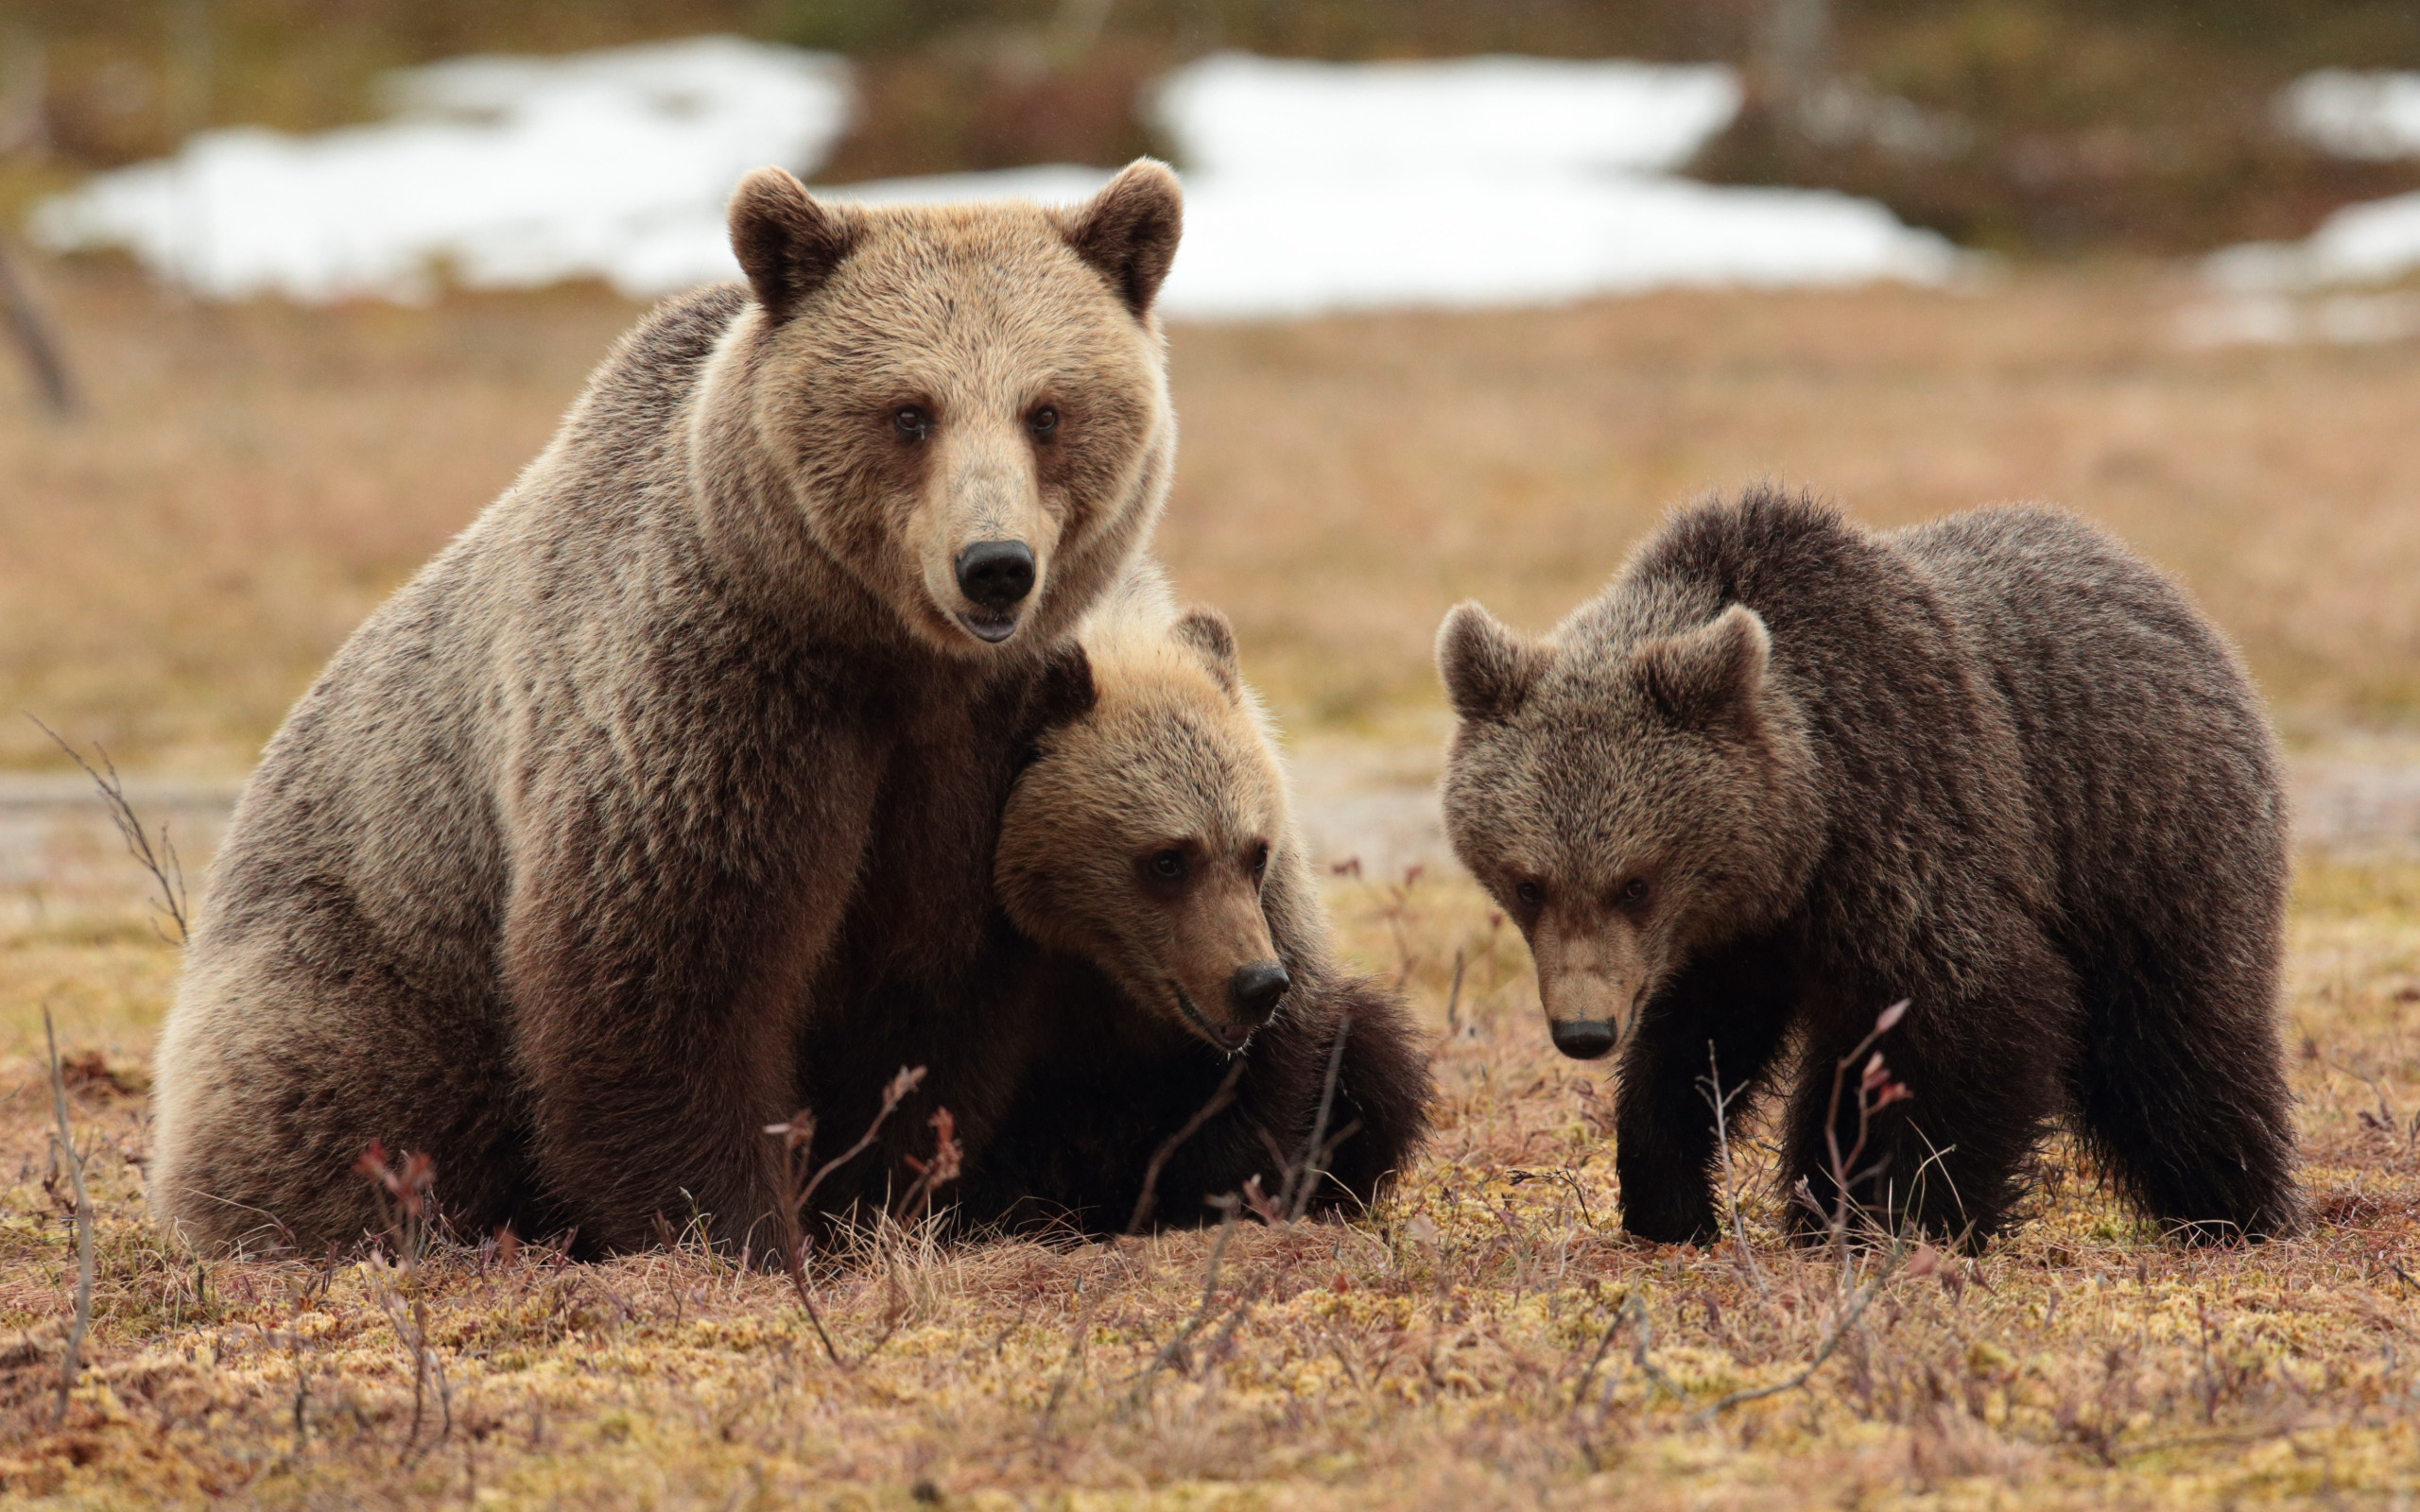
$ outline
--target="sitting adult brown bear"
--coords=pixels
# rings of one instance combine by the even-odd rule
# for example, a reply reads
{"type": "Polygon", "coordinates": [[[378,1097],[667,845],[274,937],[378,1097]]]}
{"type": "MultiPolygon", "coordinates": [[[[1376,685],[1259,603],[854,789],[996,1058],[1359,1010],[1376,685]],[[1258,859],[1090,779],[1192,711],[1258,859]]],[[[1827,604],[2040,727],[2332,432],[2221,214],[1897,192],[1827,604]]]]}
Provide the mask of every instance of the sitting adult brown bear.
{"type": "MultiPolygon", "coordinates": [[[[1761,1085],[1793,1031],[1805,1045],[1787,1118],[1784,1177],[1832,1203],[1827,1122],[1836,1065],[1900,998],[1913,1005],[1879,1047],[1912,1100],[1882,1108],[1850,1176],[1861,1204],[1912,1213],[1936,1231],[1989,1233],[2005,1220],[2021,1162],[2063,1104],[2124,1193],[2153,1217],[2200,1236],[2273,1234],[2294,1223],[2293,1148],[2276,1020],[2287,841],[2273,736],[2259,700],[2225,643],[2174,586],[2100,531],[2042,508],[1997,508],[1875,535],[1804,499],[1758,491],[1680,513],[1543,644],[1514,636],[1473,603],[1455,610],[1440,632],[1440,665],[1461,722],[1449,757],[1444,803],[1456,850],[1529,936],[1556,1044],[1576,1057],[1606,1054],[1630,1023],[1617,1099],[1617,1165],[1626,1227],[1662,1242],[1709,1236],[1716,1130],[1703,1084],[1761,1085]]],[[[1842,1152],[1857,1144],[1857,1066],[1836,1125],[1842,1152]]]]}
{"type": "Polygon", "coordinates": [[[461,1228],[575,1229],[588,1248],[631,1247],[700,1209],[724,1242],[780,1229],[777,1153],[761,1129],[793,1108],[796,1026],[844,994],[833,973],[972,953],[990,900],[989,850],[1019,693],[1151,532],[1172,464],[1173,430],[1152,301],[1175,251],[1182,208],[1172,174],[1142,162],[1081,207],[859,208],[820,204],[779,169],[752,174],[732,200],[731,239],[748,279],[662,306],[607,358],[548,447],[504,496],[357,631],[291,713],[238,804],[160,1049],[153,1196],[159,1216],[203,1244],[351,1242],[375,1216],[353,1160],[372,1139],[433,1156],[443,1206],[461,1228]],[[889,954],[842,950],[873,919],[889,954]]]}
{"type": "Polygon", "coordinates": [[[1256,701],[1242,680],[1231,630],[1214,610],[1174,611],[1152,574],[1142,573],[1089,621],[1078,646],[1058,656],[1026,712],[1032,746],[1004,802],[995,866],[1001,905],[987,952],[954,983],[868,982],[850,1010],[816,1019],[800,1052],[804,1102],[818,1116],[817,1166],[851,1146],[872,1122],[883,1085],[902,1065],[925,1065],[927,1077],[883,1126],[875,1146],[816,1191],[819,1209],[878,1209],[896,1186],[903,1158],[931,1150],[930,1110],[950,1108],[966,1166],[945,1199],[974,1227],[1051,1227],[1112,1234],[1133,1223],[1184,1225],[1214,1215],[1204,1200],[1237,1192],[1255,1176],[1272,1199],[1291,1176],[1308,1211],[1367,1205],[1425,1138],[1431,1078],[1398,994],[1337,964],[1306,851],[1290,818],[1285,777],[1256,701]]]}

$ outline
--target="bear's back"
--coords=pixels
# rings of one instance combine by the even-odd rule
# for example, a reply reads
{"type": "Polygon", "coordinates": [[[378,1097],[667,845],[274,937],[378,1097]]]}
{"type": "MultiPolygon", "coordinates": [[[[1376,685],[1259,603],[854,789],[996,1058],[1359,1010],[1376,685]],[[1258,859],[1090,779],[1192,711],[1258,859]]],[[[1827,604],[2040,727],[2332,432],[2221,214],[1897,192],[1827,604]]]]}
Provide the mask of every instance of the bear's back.
{"type": "Polygon", "coordinates": [[[2194,888],[2169,860],[2187,855],[2228,875],[2223,886],[2283,893],[2286,842],[2277,751],[2261,701],[2229,644],[2176,585],[2114,538],[2073,516],[2036,507],[1985,508],[1888,533],[1881,538],[1928,579],[2002,696],[2021,749],[2037,831],[2053,854],[2063,907],[2084,931],[2105,917],[2195,907],[2194,888]]]}

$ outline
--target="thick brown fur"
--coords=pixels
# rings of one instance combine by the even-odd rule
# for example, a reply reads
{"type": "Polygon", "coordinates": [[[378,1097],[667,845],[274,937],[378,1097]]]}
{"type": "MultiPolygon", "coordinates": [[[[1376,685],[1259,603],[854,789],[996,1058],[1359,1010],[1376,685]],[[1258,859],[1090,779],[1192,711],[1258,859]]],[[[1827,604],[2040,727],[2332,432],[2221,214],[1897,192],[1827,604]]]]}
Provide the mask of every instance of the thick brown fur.
{"type": "MultiPolygon", "coordinates": [[[[2288,868],[2277,749],[2263,706],[2230,647],[2175,586],[2097,528],[2044,508],[1993,508],[1878,535],[1805,499],[1764,490],[1683,511],[1640,548],[1614,583],[1536,643],[1465,604],[1441,630],[1440,666],[1461,720],[1449,753],[1445,812],[1456,850],[1528,934],[1559,1043],[1598,1050],[1625,1022],[1616,1152],[1626,1227],[1657,1241],[1705,1239],[1713,1230],[1711,1074],[1730,1089],[1788,1082],[1784,1178],[1831,1201],[1825,1122],[1835,1066],[1896,999],[1913,1006],[1879,1048],[1913,1100],[1884,1109],[1853,1176],[1860,1204],[1914,1216],[1937,1232],[1988,1234],[2005,1222],[2027,1154],[2062,1109],[2142,1211],[2196,1237],[2276,1234],[2296,1222],[2289,1097],[2279,1060],[2277,994],[2288,868]],[[1794,1075],[1776,1068],[1793,1036],[1802,1047],[1794,1075]]],[[[1839,1128],[1851,1144],[1858,1067],[1852,1069],[1839,1128]]]]}
{"type": "Polygon", "coordinates": [[[984,941],[991,842],[1026,687],[1150,535],[1166,490],[1175,436],[1150,297],[1174,246],[1180,211],[1173,176],[1152,163],[1132,166],[1087,208],[867,209],[820,205],[779,169],[752,174],[733,199],[732,239],[752,284],[707,289],[660,307],[607,358],[546,450],[499,501],[356,632],[290,714],[247,790],[222,850],[159,1057],[153,1199],[161,1218],[205,1246],[350,1243],[375,1218],[353,1160],[372,1140],[435,1158],[441,1200],[460,1228],[575,1229],[587,1249],[629,1248],[701,1211],[724,1242],[779,1229],[778,1171],[761,1126],[792,1110],[800,1022],[844,1007],[861,971],[970,958],[984,941]],[[953,564],[970,542],[1006,539],[1030,549],[1032,592],[978,636],[953,564]]]}
{"type": "Polygon", "coordinates": [[[1001,905],[983,958],[956,982],[875,984],[879,1003],[821,1022],[800,1062],[812,1076],[802,1099],[820,1118],[819,1160],[863,1133],[881,1084],[903,1064],[925,1065],[928,1079],[886,1128],[881,1147],[817,1194],[820,1208],[880,1203],[898,1182],[899,1156],[930,1150],[932,1108],[948,1107],[967,1153],[967,1171],[950,1199],[969,1225],[1118,1232],[1133,1219],[1152,1157],[1237,1070],[1235,1100],[1173,1149],[1152,1188],[1147,1225],[1192,1224],[1215,1213],[1204,1199],[1236,1192],[1255,1175],[1273,1198],[1289,1166],[1305,1162],[1325,1097],[1334,1149],[1310,1194],[1310,1211],[1367,1204],[1425,1139],[1430,1082],[1424,1056],[1398,994],[1340,969],[1269,730],[1237,666],[1232,634],[1215,612],[1166,610],[1148,577],[1102,612],[1028,696],[1031,747],[1006,797],[995,862],[1001,905]],[[1234,1004],[1224,992],[1235,972],[1282,960],[1288,986],[1273,1011],[1234,1004]],[[1182,879],[1159,878],[1151,863],[1174,851],[1187,858],[1182,879]],[[1332,1099],[1326,1075],[1340,1035],[1343,1041],[1332,1099]]]}

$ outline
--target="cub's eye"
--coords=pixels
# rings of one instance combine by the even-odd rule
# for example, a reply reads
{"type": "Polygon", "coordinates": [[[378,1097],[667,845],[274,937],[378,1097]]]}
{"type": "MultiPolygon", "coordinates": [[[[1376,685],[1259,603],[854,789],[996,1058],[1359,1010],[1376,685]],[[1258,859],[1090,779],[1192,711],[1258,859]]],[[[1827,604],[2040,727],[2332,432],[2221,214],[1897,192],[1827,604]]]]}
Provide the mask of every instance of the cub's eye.
{"type": "Polygon", "coordinates": [[[1545,889],[1537,882],[1525,880],[1515,885],[1514,891],[1516,901],[1526,909],[1533,911],[1543,906],[1545,900],[1545,889]]]}
{"type": "Polygon", "coordinates": [[[1027,422],[1032,435],[1039,439],[1046,439],[1054,435],[1060,421],[1059,412],[1052,406],[1045,405],[1032,412],[1027,422]]]}
{"type": "Polygon", "coordinates": [[[1251,872],[1256,880],[1265,872],[1270,857],[1270,848],[1265,843],[1258,846],[1253,853],[1251,864],[1251,872]]]}
{"type": "Polygon", "coordinates": [[[1643,902],[1650,894],[1650,885],[1644,878],[1633,878],[1618,890],[1617,898],[1622,903],[1634,905],[1643,902]]]}
{"type": "Polygon", "coordinates": [[[1154,879],[1166,882],[1181,881],[1187,873],[1187,861],[1183,851],[1175,849],[1167,849],[1153,853],[1148,860],[1148,867],[1154,879]]]}
{"type": "Polygon", "coordinates": [[[920,405],[901,405],[891,413],[891,421],[895,430],[902,438],[911,440],[921,440],[927,438],[932,428],[932,418],[929,412],[920,405]]]}

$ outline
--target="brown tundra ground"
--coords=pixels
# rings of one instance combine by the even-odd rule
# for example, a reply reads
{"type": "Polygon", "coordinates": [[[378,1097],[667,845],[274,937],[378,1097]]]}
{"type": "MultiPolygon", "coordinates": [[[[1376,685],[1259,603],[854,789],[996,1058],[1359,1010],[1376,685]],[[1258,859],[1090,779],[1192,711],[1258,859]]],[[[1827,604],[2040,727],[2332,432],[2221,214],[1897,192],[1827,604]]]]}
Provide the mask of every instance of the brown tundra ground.
{"type": "MultiPolygon", "coordinates": [[[[1080,1246],[874,1231],[816,1282],[828,1349],[789,1288],[691,1246],[590,1266],[531,1246],[232,1263],[179,1251],[142,1218],[147,1053],[177,968],[139,873],[84,811],[59,808],[63,765],[30,722],[1,728],[0,950],[0,1496],[77,1506],[217,1502],[277,1506],[1303,1505],[2408,1505],[2420,1481],[2420,908],[2410,728],[2420,699],[2420,366],[2411,346],[2187,351],[2172,336],[2189,288],[2155,271],[2022,273],[1984,292],[1668,296],[1514,315],[1382,317],[1172,334],[1184,462],[1161,544],[1186,593],[1230,610],[1252,668],[1293,732],[1322,860],[1348,945],[1426,1011],[1443,1094],[1434,1147],[1365,1218],[1080,1246]],[[1738,1126],[1734,1237],[1711,1250],[1634,1245],[1615,1228],[1608,1074],[1547,1051],[1521,944],[1439,854],[1422,797],[1442,728],[1426,647],[1442,610],[1468,594],[1535,628],[1590,590],[1672,503],[1759,477],[1814,486],[1878,524],[2012,497],[2057,500],[2109,524],[2186,580],[2244,645],[2291,737],[2308,816],[2286,1007],[2313,1222],[2301,1238],[2251,1248],[2183,1249],[2132,1219],[2064,1138],[2045,1147],[2026,1223],[1980,1255],[1789,1248],[1761,1125],[1738,1126]],[[82,1374],[59,1396],[78,1270],[70,1196],[54,1157],[43,1009],[59,1022],[67,1115],[91,1184],[96,1268],[82,1374]]],[[[86,417],[61,425],[0,414],[0,698],[114,756],[199,870],[228,785],[338,638],[531,456],[631,306],[590,292],[322,312],[171,301],[110,270],[44,273],[91,396],[86,417]]]]}

